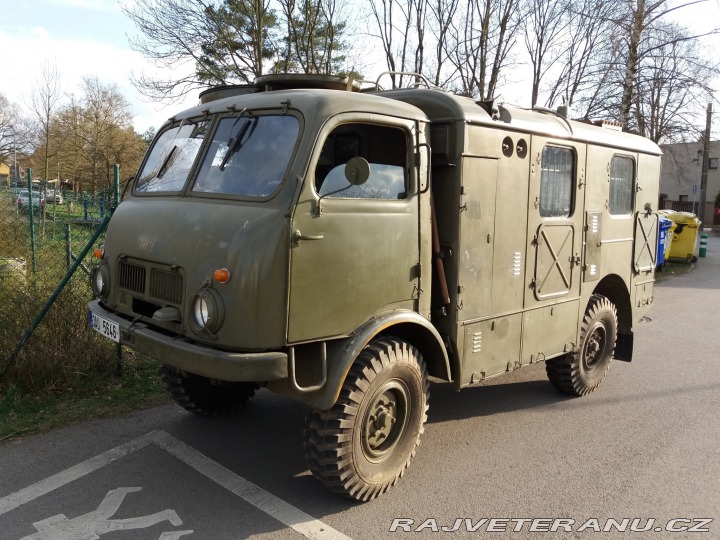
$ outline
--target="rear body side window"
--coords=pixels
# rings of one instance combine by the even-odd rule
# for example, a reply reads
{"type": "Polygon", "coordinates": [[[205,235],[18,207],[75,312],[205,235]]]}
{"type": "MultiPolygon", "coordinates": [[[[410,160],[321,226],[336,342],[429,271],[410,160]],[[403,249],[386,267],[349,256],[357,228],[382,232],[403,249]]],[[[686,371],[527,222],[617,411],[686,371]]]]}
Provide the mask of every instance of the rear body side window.
{"type": "Polygon", "coordinates": [[[573,195],[575,154],[573,149],[550,146],[546,146],[542,153],[539,207],[540,216],[544,218],[563,217],[568,217],[572,214],[573,206],[573,195]]]}
{"type": "Polygon", "coordinates": [[[633,188],[635,172],[635,165],[634,160],[630,157],[626,156],[614,155],[611,161],[610,174],[609,199],[609,211],[611,215],[627,215],[631,214],[633,205],[633,188]]]}

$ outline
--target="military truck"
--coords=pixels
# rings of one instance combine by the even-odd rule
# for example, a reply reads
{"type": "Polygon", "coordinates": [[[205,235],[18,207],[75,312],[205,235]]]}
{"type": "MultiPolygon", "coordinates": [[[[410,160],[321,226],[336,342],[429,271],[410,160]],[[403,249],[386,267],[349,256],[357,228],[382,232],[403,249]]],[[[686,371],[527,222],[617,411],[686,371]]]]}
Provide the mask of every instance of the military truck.
{"type": "Polygon", "coordinates": [[[418,75],[412,88],[361,91],[361,84],[339,77],[281,75],[260,77],[254,85],[215,89],[201,94],[201,103],[172,117],[161,127],[126,195],[109,223],[101,261],[90,277],[96,298],[89,306],[91,325],[105,336],[160,360],[164,382],[175,401],[194,414],[213,415],[239,410],[260,386],[309,405],[303,446],[311,473],[334,492],[361,501],[373,499],[397,483],[415,454],[427,418],[430,378],[461,388],[544,361],[549,381],[562,392],[580,396],[597,389],[613,359],[631,361],[634,328],[653,303],[660,149],[652,142],[608,126],[570,120],[563,112],[538,108],[527,110],[494,101],[478,101],[429,86],[418,75]]]}

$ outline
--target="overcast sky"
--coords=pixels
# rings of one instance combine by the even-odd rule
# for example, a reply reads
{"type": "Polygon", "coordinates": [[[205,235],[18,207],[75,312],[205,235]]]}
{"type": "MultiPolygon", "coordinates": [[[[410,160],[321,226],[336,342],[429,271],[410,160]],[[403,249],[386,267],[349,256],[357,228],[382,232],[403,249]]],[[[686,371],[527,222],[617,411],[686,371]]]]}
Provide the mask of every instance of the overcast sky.
{"type": "MultiPolygon", "coordinates": [[[[103,84],[115,83],[131,104],[137,132],[142,132],[152,126],[157,127],[176,112],[197,102],[196,92],[181,103],[163,106],[146,102],[130,82],[131,74],[152,71],[153,67],[139,54],[130,50],[127,36],[135,33],[134,24],[120,11],[120,3],[126,5],[134,0],[29,0],[0,0],[0,91],[9,101],[28,106],[33,86],[37,81],[43,65],[47,62],[56,65],[61,77],[63,90],[68,93],[78,92],[78,85],[84,75],[96,75],[103,84]]],[[[699,28],[720,24],[720,0],[711,0],[699,5],[678,11],[680,22],[699,28]]],[[[374,79],[377,74],[368,72],[368,78],[374,79]]],[[[714,50],[720,50],[720,37],[717,46],[714,50]]]]}

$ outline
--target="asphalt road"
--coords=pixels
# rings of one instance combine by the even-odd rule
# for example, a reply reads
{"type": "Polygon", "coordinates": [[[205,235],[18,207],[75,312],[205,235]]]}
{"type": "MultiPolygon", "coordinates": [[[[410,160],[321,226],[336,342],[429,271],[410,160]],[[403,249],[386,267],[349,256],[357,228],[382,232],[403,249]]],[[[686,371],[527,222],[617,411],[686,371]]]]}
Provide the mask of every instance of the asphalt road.
{"type": "Polygon", "coordinates": [[[419,452],[401,483],[387,495],[367,504],[353,504],[332,496],[307,473],[302,453],[302,431],[306,408],[263,390],[239,415],[217,419],[198,418],[173,405],[150,410],[125,418],[92,422],[0,445],[0,540],[84,538],[131,539],[217,539],[350,538],[357,539],[458,537],[463,538],[615,538],[618,532],[596,533],[614,519],[641,538],[720,538],[720,347],[720,237],[710,236],[708,255],[693,271],[658,282],[649,321],[637,327],[633,363],[614,362],[598,391],[580,400],[563,397],[548,384],[541,364],[458,393],[443,385],[432,386],[429,421],[419,452]]]}

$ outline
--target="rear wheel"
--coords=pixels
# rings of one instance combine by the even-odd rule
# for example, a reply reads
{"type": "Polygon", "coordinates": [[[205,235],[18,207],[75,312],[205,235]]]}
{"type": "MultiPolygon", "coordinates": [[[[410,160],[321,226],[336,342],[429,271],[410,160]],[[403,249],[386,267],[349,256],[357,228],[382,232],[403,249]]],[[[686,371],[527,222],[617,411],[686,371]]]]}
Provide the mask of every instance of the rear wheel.
{"type": "Polygon", "coordinates": [[[333,492],[360,501],[368,501],[387,491],[403,475],[416,451],[427,417],[429,390],[425,365],[418,351],[406,342],[392,338],[384,338],[368,345],[357,358],[344,383],[337,403],[329,411],[312,411],[307,417],[305,433],[305,454],[310,472],[333,492]]]}
{"type": "Polygon", "coordinates": [[[617,316],[615,306],[605,297],[593,294],[583,318],[580,335],[579,346],[576,351],[559,358],[546,361],[546,369],[549,380],[557,388],[563,392],[573,395],[585,395],[595,390],[605,376],[611,363],[615,347],[617,335],[617,316]]]}
{"type": "Polygon", "coordinates": [[[218,381],[201,376],[185,372],[169,365],[163,365],[160,370],[161,377],[169,393],[176,403],[189,411],[202,416],[215,416],[231,413],[241,409],[254,394],[259,387],[256,383],[248,382],[232,382],[218,381]]]}

